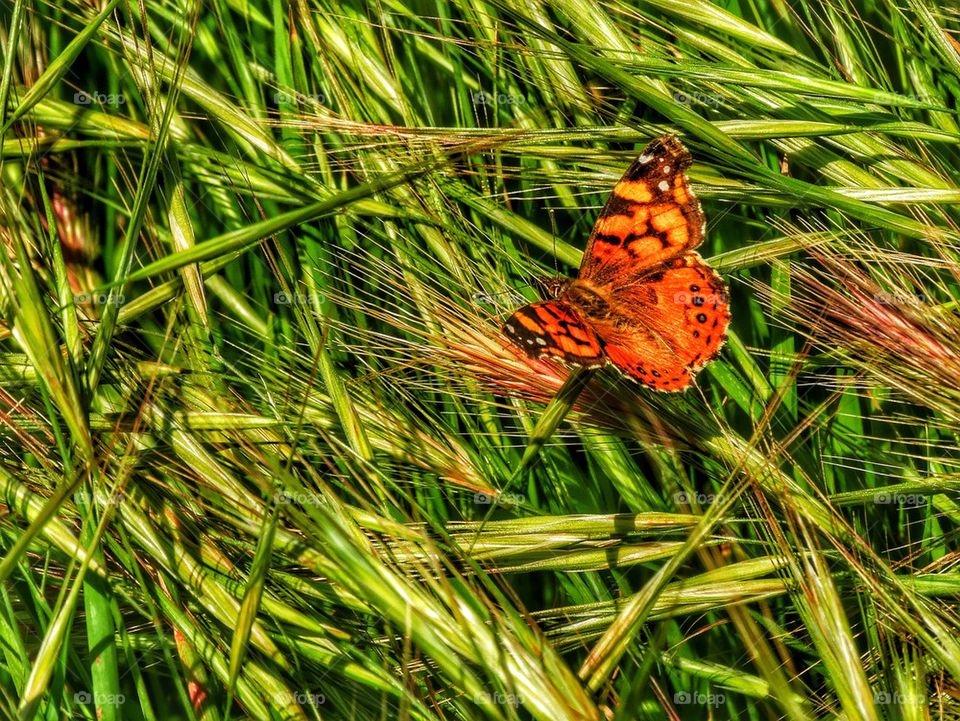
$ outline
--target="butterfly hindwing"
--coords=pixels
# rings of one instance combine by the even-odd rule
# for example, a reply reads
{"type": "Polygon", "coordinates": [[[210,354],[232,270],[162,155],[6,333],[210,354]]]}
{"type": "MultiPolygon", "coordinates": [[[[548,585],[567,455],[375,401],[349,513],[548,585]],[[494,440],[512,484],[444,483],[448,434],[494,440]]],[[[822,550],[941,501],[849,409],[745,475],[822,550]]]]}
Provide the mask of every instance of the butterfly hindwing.
{"type": "Polygon", "coordinates": [[[585,251],[579,277],[602,284],[625,274],[633,275],[642,270],[653,267],[701,244],[704,231],[704,218],[698,201],[690,189],[685,172],[692,162],[691,154],[675,136],[667,135],[651,142],[631,165],[614,188],[593,229],[585,251]]]}
{"type": "Polygon", "coordinates": [[[605,363],[602,345],[594,332],[569,305],[560,301],[552,300],[522,306],[503,325],[503,332],[531,357],[554,357],[569,363],[584,366],[599,366],[605,363]]]}
{"type": "Polygon", "coordinates": [[[706,264],[694,250],[668,262],[641,282],[620,287],[612,295],[613,304],[631,321],[618,327],[609,326],[601,320],[593,326],[599,337],[606,341],[605,352],[609,360],[628,377],[659,390],[681,390],[690,384],[695,374],[717,355],[725,340],[729,319],[729,301],[725,284],[716,272],[706,264]]]}

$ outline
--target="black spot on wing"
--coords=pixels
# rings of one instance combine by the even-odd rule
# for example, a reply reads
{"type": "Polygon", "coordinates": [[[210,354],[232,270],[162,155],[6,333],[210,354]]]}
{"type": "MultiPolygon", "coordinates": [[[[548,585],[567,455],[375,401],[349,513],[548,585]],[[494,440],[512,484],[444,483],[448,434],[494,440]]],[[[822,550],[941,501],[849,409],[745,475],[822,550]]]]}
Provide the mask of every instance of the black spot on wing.
{"type": "Polygon", "coordinates": [[[660,241],[662,248],[666,248],[669,243],[668,231],[662,231],[649,228],[645,234],[648,237],[653,237],[660,241]]]}
{"type": "Polygon", "coordinates": [[[603,210],[601,217],[606,217],[616,215],[633,215],[637,205],[634,201],[629,200],[613,192],[609,198],[603,210]]]}
{"type": "Polygon", "coordinates": [[[665,135],[650,142],[644,149],[639,157],[633,162],[624,175],[625,180],[638,180],[650,177],[659,178],[664,176],[662,168],[668,165],[671,169],[667,175],[672,175],[677,172],[682,172],[692,164],[692,157],[689,152],[675,135],[665,135]]]}
{"type": "MultiPolygon", "coordinates": [[[[563,316],[557,312],[549,305],[543,305],[539,307],[544,311],[553,318],[559,321],[564,322],[562,320],[563,316]]],[[[541,322],[539,318],[536,318],[538,322],[541,322]]],[[[531,316],[536,317],[535,313],[531,316]]]]}
{"type": "Polygon", "coordinates": [[[614,234],[598,234],[594,236],[594,242],[599,242],[614,246],[620,246],[622,241],[622,237],[614,234]]]}

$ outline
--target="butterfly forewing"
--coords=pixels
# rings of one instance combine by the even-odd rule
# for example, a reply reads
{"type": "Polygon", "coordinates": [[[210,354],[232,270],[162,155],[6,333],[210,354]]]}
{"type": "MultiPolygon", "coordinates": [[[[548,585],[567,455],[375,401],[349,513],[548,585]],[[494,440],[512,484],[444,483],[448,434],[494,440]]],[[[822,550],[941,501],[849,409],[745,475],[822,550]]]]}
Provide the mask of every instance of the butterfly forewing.
{"type": "Polygon", "coordinates": [[[650,268],[699,245],[703,240],[704,220],[699,203],[690,189],[684,171],[693,162],[689,152],[675,136],[665,136],[650,143],[632,164],[614,188],[593,229],[585,251],[579,277],[601,284],[650,268]]]}

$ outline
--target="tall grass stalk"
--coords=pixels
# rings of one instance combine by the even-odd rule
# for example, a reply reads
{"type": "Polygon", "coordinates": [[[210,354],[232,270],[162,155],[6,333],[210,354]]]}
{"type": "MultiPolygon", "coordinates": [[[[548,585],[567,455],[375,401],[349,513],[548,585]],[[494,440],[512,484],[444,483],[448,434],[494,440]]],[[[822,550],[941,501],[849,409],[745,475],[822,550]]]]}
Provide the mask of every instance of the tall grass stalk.
{"type": "Polygon", "coordinates": [[[874,2],[476,2],[115,2],[14,0],[0,7],[0,240],[0,719],[433,719],[574,721],[656,719],[960,719],[957,435],[960,430],[960,125],[960,15],[947,4],[874,2]],[[537,297],[537,278],[575,273],[591,226],[610,189],[647,140],[676,132],[696,158],[688,175],[709,219],[703,254],[729,283],[733,321],[725,350],[685,394],[658,394],[627,383],[609,368],[585,373],[527,358],[498,332],[507,313],[537,297]]]}

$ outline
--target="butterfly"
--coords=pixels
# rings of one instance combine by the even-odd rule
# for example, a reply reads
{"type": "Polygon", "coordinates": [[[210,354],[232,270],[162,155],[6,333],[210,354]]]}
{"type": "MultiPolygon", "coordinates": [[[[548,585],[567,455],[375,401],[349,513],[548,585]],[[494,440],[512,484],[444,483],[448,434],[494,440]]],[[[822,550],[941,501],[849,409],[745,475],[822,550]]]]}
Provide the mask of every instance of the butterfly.
{"type": "Polygon", "coordinates": [[[665,135],[649,143],[614,188],[591,233],[577,277],[545,280],[551,299],[519,307],[505,323],[502,332],[531,358],[552,358],[581,367],[600,367],[609,362],[627,377],[660,391],[678,391],[688,388],[697,372],[720,353],[731,316],[725,283],[694,249],[703,241],[706,222],[699,203],[691,191],[685,173],[693,157],[675,135],[665,135]]]}

